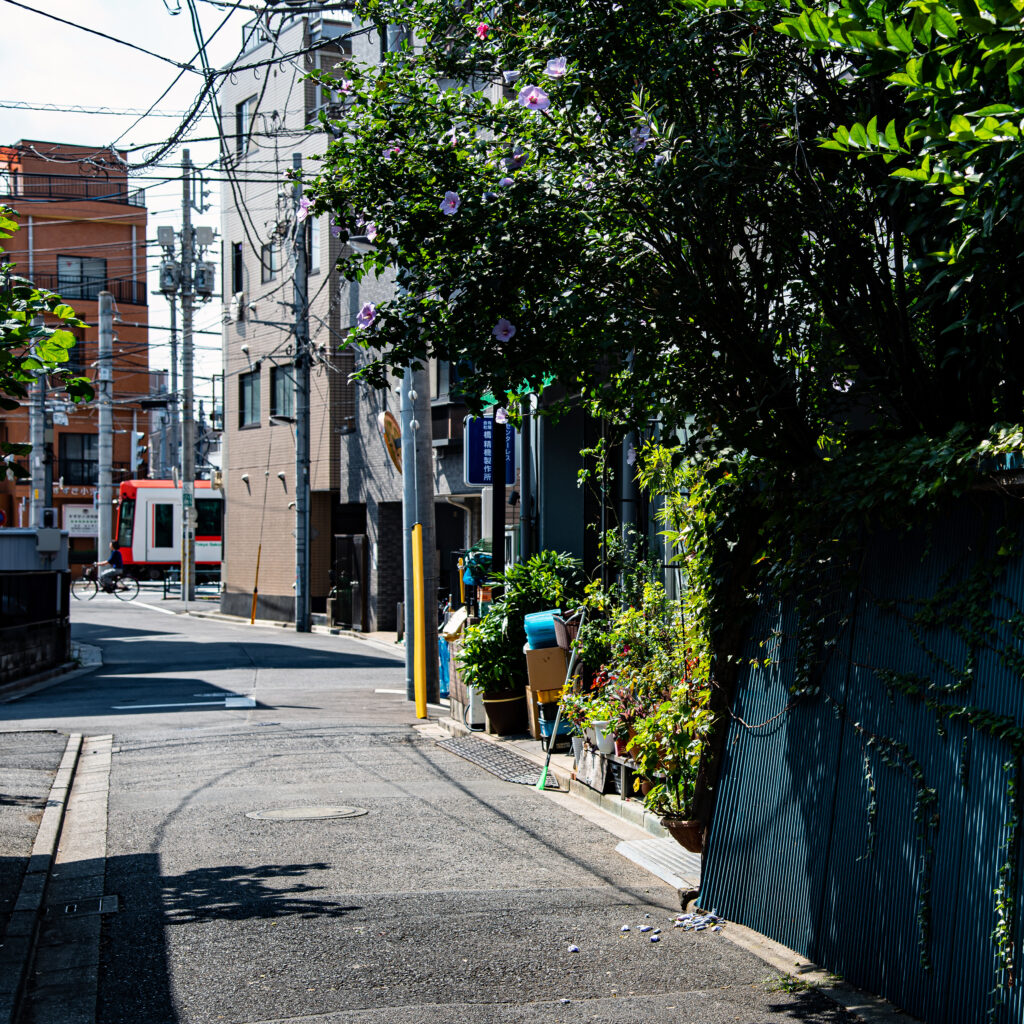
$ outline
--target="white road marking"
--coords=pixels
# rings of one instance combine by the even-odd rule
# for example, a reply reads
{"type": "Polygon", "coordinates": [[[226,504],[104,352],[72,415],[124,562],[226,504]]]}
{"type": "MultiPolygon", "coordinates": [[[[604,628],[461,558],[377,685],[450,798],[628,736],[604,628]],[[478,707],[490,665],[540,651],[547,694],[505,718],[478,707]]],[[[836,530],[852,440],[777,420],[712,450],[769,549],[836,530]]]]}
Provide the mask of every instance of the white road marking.
{"type": "Polygon", "coordinates": [[[399,689],[379,688],[374,690],[375,693],[388,694],[396,694],[405,695],[407,690],[403,689],[399,689]]]}

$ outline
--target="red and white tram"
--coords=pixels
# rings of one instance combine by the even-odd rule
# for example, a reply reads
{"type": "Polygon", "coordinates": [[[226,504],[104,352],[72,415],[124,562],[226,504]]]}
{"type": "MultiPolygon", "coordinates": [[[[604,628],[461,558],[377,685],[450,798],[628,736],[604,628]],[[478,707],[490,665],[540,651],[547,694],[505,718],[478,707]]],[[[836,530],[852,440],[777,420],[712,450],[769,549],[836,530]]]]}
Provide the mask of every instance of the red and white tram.
{"type": "MultiPolygon", "coordinates": [[[[137,578],[161,579],[166,569],[180,568],[182,525],[182,489],[169,480],[138,479],[121,482],[115,538],[119,544],[126,571],[137,578]]],[[[197,568],[220,569],[222,557],[223,511],[223,492],[212,488],[210,481],[195,481],[196,528],[195,555],[197,568]]]]}

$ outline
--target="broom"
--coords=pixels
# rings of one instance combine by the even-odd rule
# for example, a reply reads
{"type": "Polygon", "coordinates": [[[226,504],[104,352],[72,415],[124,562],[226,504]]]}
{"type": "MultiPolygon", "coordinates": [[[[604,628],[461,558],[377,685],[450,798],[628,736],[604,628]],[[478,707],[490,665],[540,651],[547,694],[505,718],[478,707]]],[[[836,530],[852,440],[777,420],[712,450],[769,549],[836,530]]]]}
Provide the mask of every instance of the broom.
{"type": "MultiPolygon", "coordinates": [[[[561,706],[559,702],[555,720],[550,737],[545,762],[539,780],[535,788],[542,793],[546,788],[549,767],[555,741],[557,737],[561,714],[561,706]]],[[[573,676],[577,655],[576,642],[575,637],[570,646],[571,652],[566,674],[563,690],[568,686],[573,676]]],[[[585,608],[580,611],[580,627],[582,627],[586,614],[585,608]]]]}

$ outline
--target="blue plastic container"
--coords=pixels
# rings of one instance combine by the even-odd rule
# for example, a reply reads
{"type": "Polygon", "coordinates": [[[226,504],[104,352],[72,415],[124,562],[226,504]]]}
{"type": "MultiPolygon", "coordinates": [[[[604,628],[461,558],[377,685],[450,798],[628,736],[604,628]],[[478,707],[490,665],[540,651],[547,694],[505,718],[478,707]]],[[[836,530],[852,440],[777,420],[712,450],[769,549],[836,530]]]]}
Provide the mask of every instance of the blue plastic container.
{"type": "Polygon", "coordinates": [[[551,609],[528,614],[524,618],[524,626],[529,648],[533,650],[553,647],[557,646],[554,627],[554,616],[560,615],[560,609],[551,609]]]}
{"type": "MultiPolygon", "coordinates": [[[[539,730],[542,738],[550,738],[554,723],[553,719],[546,722],[542,717],[539,721],[539,730]]],[[[567,736],[571,735],[571,726],[564,718],[559,721],[558,736],[567,736]]]]}

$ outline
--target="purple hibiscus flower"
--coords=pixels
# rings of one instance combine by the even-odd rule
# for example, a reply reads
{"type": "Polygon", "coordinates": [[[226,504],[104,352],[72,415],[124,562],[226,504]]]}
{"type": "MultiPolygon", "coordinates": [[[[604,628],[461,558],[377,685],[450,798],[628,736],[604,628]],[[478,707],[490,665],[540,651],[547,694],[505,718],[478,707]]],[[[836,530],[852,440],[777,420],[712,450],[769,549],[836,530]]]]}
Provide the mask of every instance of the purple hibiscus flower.
{"type": "Polygon", "coordinates": [[[518,102],[527,109],[534,111],[542,111],[547,109],[550,105],[550,99],[547,93],[536,86],[526,86],[520,92],[518,96],[518,102]]]}
{"type": "Polygon", "coordinates": [[[516,327],[505,318],[501,318],[492,330],[493,337],[502,342],[507,342],[516,334],[516,327]]]}

